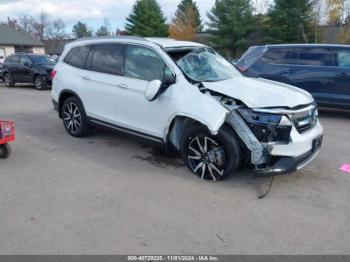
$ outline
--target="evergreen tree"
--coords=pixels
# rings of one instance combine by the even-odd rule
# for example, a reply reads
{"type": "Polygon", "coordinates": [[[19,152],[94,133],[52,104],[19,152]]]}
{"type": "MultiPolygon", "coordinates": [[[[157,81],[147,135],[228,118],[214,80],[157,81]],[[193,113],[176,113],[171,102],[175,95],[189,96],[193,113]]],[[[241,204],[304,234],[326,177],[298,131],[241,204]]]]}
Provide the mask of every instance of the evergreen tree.
{"type": "Polygon", "coordinates": [[[310,27],[312,23],[313,17],[312,11],[313,1],[311,0],[275,0],[275,4],[271,8],[268,13],[269,19],[269,31],[271,36],[276,42],[285,43],[308,42],[308,38],[310,38],[310,27]]]}
{"type": "Polygon", "coordinates": [[[199,10],[196,3],[192,0],[182,0],[177,7],[177,10],[175,14],[175,19],[177,19],[180,21],[184,21],[187,19],[188,15],[189,12],[193,12],[193,26],[195,29],[197,33],[203,31],[203,25],[200,14],[199,10]],[[190,9],[191,11],[188,10],[190,9]]]}
{"type": "Polygon", "coordinates": [[[159,5],[156,0],[137,0],[133,7],[133,11],[126,20],[127,20],[125,27],[129,34],[148,37],[163,37],[168,36],[168,26],[166,23],[166,19],[159,5]]]}
{"type": "Polygon", "coordinates": [[[250,34],[254,28],[254,18],[252,14],[252,8],[249,0],[216,0],[213,8],[208,14],[209,21],[208,24],[209,28],[208,30],[213,36],[211,39],[212,43],[215,47],[224,51],[228,51],[227,55],[236,56],[238,52],[247,49],[247,41],[250,34]]]}
{"type": "Polygon", "coordinates": [[[87,25],[86,24],[79,21],[73,26],[73,27],[72,31],[73,35],[77,38],[91,37],[92,35],[92,30],[88,29],[87,25]]]}
{"type": "Polygon", "coordinates": [[[108,19],[105,18],[103,23],[104,24],[99,27],[101,28],[98,28],[95,34],[97,35],[95,36],[109,36],[111,35],[110,28],[110,24],[108,20],[108,19]]]}

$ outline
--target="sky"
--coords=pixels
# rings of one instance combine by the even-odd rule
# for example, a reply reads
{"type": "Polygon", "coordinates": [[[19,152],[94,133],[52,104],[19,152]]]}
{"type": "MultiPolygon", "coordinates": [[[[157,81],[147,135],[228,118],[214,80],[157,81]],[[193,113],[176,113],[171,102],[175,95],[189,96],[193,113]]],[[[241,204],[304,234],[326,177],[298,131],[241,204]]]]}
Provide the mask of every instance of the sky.
{"type": "MultiPolygon", "coordinates": [[[[70,32],[72,27],[78,20],[86,23],[95,30],[102,24],[106,17],[109,21],[113,30],[113,31],[117,28],[123,29],[125,24],[125,18],[129,15],[136,0],[0,0],[0,21],[6,21],[7,17],[14,18],[22,14],[27,14],[36,16],[41,12],[48,13],[51,19],[62,19],[67,26],[67,31],[70,32]]],[[[158,0],[159,3],[165,15],[170,20],[173,16],[177,6],[180,0],[158,0]]],[[[196,0],[198,6],[203,20],[207,19],[206,14],[213,6],[216,0],[196,0]]]]}

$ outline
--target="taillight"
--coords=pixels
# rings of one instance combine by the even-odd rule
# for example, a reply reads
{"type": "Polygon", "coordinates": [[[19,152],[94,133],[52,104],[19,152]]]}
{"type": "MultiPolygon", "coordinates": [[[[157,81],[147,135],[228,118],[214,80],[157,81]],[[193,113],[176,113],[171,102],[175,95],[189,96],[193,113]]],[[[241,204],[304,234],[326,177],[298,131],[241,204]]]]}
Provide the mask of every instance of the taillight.
{"type": "Polygon", "coordinates": [[[52,70],[50,74],[50,75],[52,79],[56,76],[57,72],[58,71],[52,70]]]}

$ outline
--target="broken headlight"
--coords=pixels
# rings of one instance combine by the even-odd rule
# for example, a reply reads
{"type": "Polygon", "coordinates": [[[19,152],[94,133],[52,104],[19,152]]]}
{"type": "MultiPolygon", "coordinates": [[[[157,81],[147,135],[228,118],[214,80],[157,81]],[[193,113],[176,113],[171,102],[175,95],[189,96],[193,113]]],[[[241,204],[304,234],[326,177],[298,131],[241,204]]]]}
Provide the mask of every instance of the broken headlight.
{"type": "Polygon", "coordinates": [[[292,126],[290,122],[285,116],[281,115],[264,113],[256,112],[250,109],[238,109],[238,111],[243,118],[247,123],[253,133],[260,142],[278,142],[276,141],[284,142],[288,142],[289,140],[291,129],[292,126]]]}

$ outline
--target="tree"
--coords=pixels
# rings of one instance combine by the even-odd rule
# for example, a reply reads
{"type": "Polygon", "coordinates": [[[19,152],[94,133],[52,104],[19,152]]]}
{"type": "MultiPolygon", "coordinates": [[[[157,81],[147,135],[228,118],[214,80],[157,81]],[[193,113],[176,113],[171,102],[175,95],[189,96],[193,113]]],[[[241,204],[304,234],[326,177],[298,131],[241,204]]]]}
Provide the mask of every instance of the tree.
{"type": "Polygon", "coordinates": [[[239,50],[244,50],[247,46],[247,40],[254,27],[254,18],[252,15],[252,8],[249,0],[216,0],[215,5],[208,14],[209,21],[208,24],[209,27],[208,32],[212,33],[213,37],[211,39],[213,45],[220,49],[226,50],[229,53],[226,55],[236,56],[239,50]]]}
{"type": "Polygon", "coordinates": [[[182,0],[177,7],[177,10],[175,14],[175,19],[179,20],[180,21],[188,21],[188,16],[190,11],[192,14],[191,13],[192,18],[191,18],[193,25],[190,26],[195,28],[195,32],[198,33],[203,31],[203,25],[200,14],[199,10],[196,3],[192,0],[182,0]]]}
{"type": "Polygon", "coordinates": [[[45,39],[46,33],[46,31],[49,25],[49,16],[47,13],[43,12],[42,11],[39,15],[39,17],[38,21],[33,20],[34,24],[32,26],[34,30],[33,35],[40,39],[41,40],[45,39]]]}
{"type": "Polygon", "coordinates": [[[90,28],[89,30],[86,24],[79,21],[73,26],[73,27],[72,31],[73,35],[77,38],[91,37],[93,32],[92,31],[90,28]]]}
{"type": "Polygon", "coordinates": [[[148,37],[164,37],[168,36],[168,26],[166,23],[166,19],[159,5],[156,0],[137,0],[134,6],[131,14],[127,17],[127,21],[125,27],[128,33],[132,35],[136,35],[148,37]]]}
{"type": "Polygon", "coordinates": [[[196,32],[198,28],[198,27],[195,26],[195,12],[192,6],[188,6],[186,12],[180,17],[178,17],[174,18],[172,23],[170,26],[169,31],[170,37],[175,39],[180,40],[192,41],[196,32]]]}
{"type": "Polygon", "coordinates": [[[64,39],[66,37],[66,33],[65,30],[66,26],[64,22],[60,19],[59,19],[57,20],[56,20],[51,23],[49,23],[47,30],[48,37],[51,39],[58,40],[64,39]]]}
{"type": "Polygon", "coordinates": [[[270,21],[269,25],[270,31],[271,36],[275,39],[276,42],[288,43],[303,42],[308,42],[308,39],[311,35],[312,13],[313,2],[310,0],[275,0],[274,6],[270,8],[268,14],[270,21]]]}
{"type": "Polygon", "coordinates": [[[107,18],[105,18],[104,21],[103,25],[101,25],[99,29],[96,32],[96,36],[109,36],[111,35],[110,28],[110,24],[107,18]]]}

